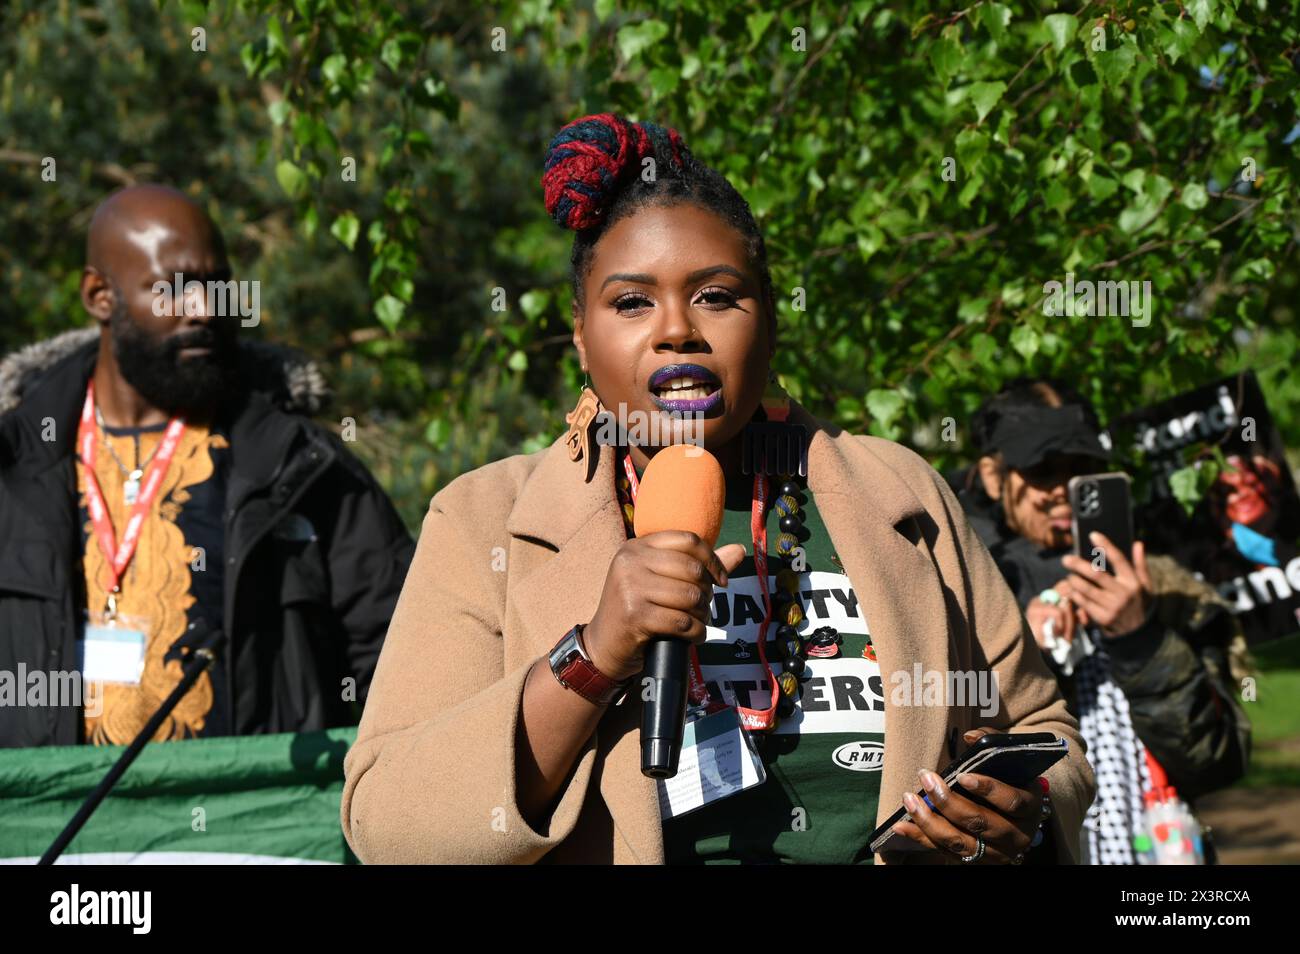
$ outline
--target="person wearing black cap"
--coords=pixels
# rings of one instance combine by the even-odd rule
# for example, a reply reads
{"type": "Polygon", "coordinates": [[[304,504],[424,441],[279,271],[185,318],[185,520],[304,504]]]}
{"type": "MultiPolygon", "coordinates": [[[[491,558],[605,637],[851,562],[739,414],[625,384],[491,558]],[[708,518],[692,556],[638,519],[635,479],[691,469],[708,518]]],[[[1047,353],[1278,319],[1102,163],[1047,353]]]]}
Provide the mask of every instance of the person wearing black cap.
{"type": "Polygon", "coordinates": [[[1099,793],[1084,823],[1083,861],[1095,864],[1136,864],[1132,841],[1142,829],[1144,792],[1167,781],[1186,801],[1231,784],[1246,772],[1250,748],[1250,724],[1236,697],[1235,685],[1247,671],[1242,630],[1221,597],[1168,556],[1148,555],[1142,541],[1134,542],[1130,559],[1102,535],[1090,540],[1111,556],[1112,574],[1075,555],[1067,485],[1072,476],[1112,470],[1094,410],[1078,392],[1061,382],[1018,380],[984,403],[971,420],[971,437],[980,458],[952,482],[969,519],[1010,585],[1081,729],[1097,779],[1099,793]]]}

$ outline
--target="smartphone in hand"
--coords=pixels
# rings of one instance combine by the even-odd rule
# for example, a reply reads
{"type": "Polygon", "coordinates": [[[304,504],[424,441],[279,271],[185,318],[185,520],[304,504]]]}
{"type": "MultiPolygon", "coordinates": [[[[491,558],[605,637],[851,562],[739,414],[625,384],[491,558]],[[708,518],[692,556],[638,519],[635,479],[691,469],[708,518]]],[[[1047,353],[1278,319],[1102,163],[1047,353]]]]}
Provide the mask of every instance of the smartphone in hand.
{"type": "MultiPolygon", "coordinates": [[[[1068,755],[1069,743],[1050,732],[1033,733],[1008,733],[984,735],[957,757],[939,774],[952,791],[979,804],[986,804],[983,799],[968,792],[955,781],[963,773],[980,774],[1016,787],[1025,788],[1057,762],[1068,755]]],[[[871,852],[927,850],[918,843],[893,831],[893,826],[902,820],[912,817],[902,805],[873,832],[868,839],[871,852]]],[[[923,789],[916,792],[917,798],[929,803],[929,795],[923,789]]]]}
{"type": "MultiPolygon", "coordinates": [[[[1072,477],[1068,484],[1068,493],[1072,514],[1072,530],[1075,554],[1091,562],[1097,555],[1089,536],[1093,532],[1100,532],[1115,544],[1127,558],[1131,559],[1134,533],[1129,475],[1122,473],[1105,473],[1072,477]]],[[[1114,574],[1113,561],[1108,556],[1104,562],[1105,571],[1114,574]]]]}

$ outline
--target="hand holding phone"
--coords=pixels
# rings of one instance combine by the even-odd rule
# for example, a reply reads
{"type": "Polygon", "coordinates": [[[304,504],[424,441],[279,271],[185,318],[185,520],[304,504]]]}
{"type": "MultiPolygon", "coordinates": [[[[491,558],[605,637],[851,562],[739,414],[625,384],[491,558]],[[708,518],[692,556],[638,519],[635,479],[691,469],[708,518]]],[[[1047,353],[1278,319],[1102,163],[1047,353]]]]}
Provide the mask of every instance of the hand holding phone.
{"type": "Polygon", "coordinates": [[[1090,561],[1071,554],[1063,558],[1062,563],[1071,575],[1053,587],[1079,611],[1080,623],[1085,626],[1095,624],[1103,636],[1112,638],[1124,636],[1138,629],[1148,621],[1154,606],[1153,586],[1146,562],[1144,545],[1140,542],[1133,543],[1133,560],[1127,559],[1106,536],[1098,535],[1093,539],[1099,547],[1115,554],[1106,571],[1090,561]]]}
{"type": "Polygon", "coordinates": [[[1138,629],[1148,620],[1154,602],[1152,581],[1147,569],[1144,544],[1133,539],[1132,514],[1129,493],[1129,478],[1123,474],[1098,474],[1071,478],[1068,489],[1071,503],[1075,553],[1062,559],[1062,564],[1071,574],[1054,588],[1078,610],[1084,624],[1095,623],[1105,637],[1120,637],[1138,629]]]}
{"type": "Polygon", "coordinates": [[[1035,779],[1068,753],[1068,744],[1051,733],[1000,733],[990,727],[968,731],[964,739],[972,745],[940,773],[923,773],[921,791],[904,794],[904,805],[873,832],[868,842],[873,852],[890,853],[932,849],[946,856],[969,857],[979,850],[974,831],[984,843],[982,863],[1009,863],[1029,848],[1041,821],[1041,792],[1035,779]]]}

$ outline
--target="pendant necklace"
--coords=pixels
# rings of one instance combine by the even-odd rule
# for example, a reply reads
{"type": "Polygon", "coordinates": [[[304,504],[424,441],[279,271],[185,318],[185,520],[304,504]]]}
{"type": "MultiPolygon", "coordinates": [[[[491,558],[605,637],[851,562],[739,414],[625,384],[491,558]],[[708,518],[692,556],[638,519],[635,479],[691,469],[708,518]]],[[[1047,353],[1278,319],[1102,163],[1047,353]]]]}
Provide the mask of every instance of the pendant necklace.
{"type": "Polygon", "coordinates": [[[96,422],[101,431],[105,445],[124,476],[123,485],[123,497],[125,505],[132,506],[138,500],[141,482],[145,470],[160,446],[161,442],[154,448],[143,462],[139,462],[139,439],[137,434],[135,438],[137,466],[129,470],[121,460],[109,439],[103,417],[97,406],[95,412],[96,422]]]}

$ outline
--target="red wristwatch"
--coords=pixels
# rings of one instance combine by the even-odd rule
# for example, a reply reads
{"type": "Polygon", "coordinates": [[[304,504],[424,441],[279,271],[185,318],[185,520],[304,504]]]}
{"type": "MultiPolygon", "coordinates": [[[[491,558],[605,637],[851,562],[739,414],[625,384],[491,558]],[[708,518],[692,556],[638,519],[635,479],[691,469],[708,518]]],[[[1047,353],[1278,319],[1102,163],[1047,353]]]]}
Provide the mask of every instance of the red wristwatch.
{"type": "Polygon", "coordinates": [[[617,682],[604,675],[594,666],[581,643],[581,634],[586,624],[577,624],[561,638],[549,654],[550,668],[558,682],[563,686],[576,692],[584,698],[597,705],[605,706],[624,695],[632,682],[631,678],[617,682]]]}

